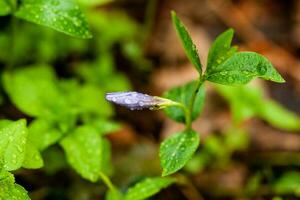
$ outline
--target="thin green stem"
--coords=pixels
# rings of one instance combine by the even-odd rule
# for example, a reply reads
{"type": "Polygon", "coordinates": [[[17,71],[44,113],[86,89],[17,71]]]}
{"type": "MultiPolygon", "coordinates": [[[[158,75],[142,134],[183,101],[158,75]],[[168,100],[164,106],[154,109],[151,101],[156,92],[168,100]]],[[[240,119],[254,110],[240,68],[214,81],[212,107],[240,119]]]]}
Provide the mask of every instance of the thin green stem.
{"type": "Polygon", "coordinates": [[[111,190],[118,190],[116,188],[111,181],[108,176],[107,176],[101,171],[100,170],[99,175],[100,177],[108,188],[111,190]]]}
{"type": "Polygon", "coordinates": [[[197,80],[195,89],[194,90],[190,101],[186,112],[185,111],[186,115],[186,130],[190,130],[191,129],[192,121],[192,113],[196,97],[198,92],[200,88],[204,82],[205,80],[203,76],[200,76],[199,80],[197,80]]]}

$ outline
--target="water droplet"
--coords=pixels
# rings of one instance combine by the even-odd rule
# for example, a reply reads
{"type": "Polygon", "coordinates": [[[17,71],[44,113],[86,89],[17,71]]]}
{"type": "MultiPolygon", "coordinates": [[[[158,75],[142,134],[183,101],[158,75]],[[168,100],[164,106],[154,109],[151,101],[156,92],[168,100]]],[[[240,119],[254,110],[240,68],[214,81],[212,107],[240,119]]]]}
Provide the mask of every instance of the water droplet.
{"type": "Polygon", "coordinates": [[[264,75],[267,71],[267,67],[264,65],[259,65],[258,67],[258,71],[260,75],[264,75]]]}
{"type": "Polygon", "coordinates": [[[145,105],[144,102],[140,101],[138,104],[140,105],[138,106],[144,106],[145,105]]]}
{"type": "Polygon", "coordinates": [[[125,104],[132,104],[133,102],[132,103],[131,99],[127,98],[124,100],[125,104]]]}

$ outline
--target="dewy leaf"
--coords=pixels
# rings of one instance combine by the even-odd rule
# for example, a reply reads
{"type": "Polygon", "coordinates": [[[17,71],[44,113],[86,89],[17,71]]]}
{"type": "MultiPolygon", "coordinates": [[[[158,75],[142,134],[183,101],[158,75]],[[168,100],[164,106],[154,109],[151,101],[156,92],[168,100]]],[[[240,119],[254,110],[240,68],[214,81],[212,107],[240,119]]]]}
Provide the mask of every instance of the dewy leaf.
{"type": "Polygon", "coordinates": [[[198,53],[196,46],[193,42],[188,32],[174,11],[171,12],[172,18],[172,20],[178,34],[178,35],[180,38],[184,47],[187,57],[189,58],[192,63],[196,68],[201,75],[202,73],[202,67],[198,53]]]}
{"type": "Polygon", "coordinates": [[[205,76],[208,81],[225,85],[236,85],[245,84],[252,80],[253,78],[258,77],[280,83],[285,82],[284,80],[268,60],[264,57],[256,53],[252,52],[240,52],[235,54],[229,58],[223,63],[206,72],[205,76]]]}
{"type": "Polygon", "coordinates": [[[83,14],[79,8],[73,0],[66,0],[62,1],[58,0],[22,0],[19,8],[15,15],[18,17],[23,19],[37,24],[46,26],[67,34],[73,36],[86,39],[92,37],[86,20],[83,14]]]}
{"type": "Polygon", "coordinates": [[[133,186],[134,187],[129,188],[125,196],[125,200],[142,200],[148,198],[157,193],[162,189],[167,187],[175,182],[176,181],[172,178],[165,178],[158,177],[154,178],[147,178],[133,186]]]}
{"type": "Polygon", "coordinates": [[[182,168],[190,159],[198,147],[200,141],[199,134],[192,130],[188,131],[186,131],[180,132],[172,136],[161,143],[159,155],[160,155],[160,162],[163,169],[162,176],[166,176],[171,174],[174,173],[182,168]]]}
{"type": "Polygon", "coordinates": [[[35,145],[28,141],[26,145],[26,152],[25,157],[23,162],[22,167],[29,169],[37,169],[43,167],[44,164],[43,161],[42,157],[39,151],[35,145]]]}
{"type": "Polygon", "coordinates": [[[213,70],[213,68],[221,64],[230,57],[236,52],[236,48],[235,47],[231,47],[231,42],[234,34],[234,30],[232,29],[228,29],[228,30],[219,35],[215,40],[212,45],[209,51],[207,63],[207,67],[206,71],[208,72],[212,70],[213,70]]]}
{"type": "Polygon", "coordinates": [[[30,200],[29,196],[28,196],[27,192],[23,187],[19,185],[14,183],[15,181],[13,175],[9,173],[5,178],[1,179],[0,180],[0,199],[3,200],[30,200]]]}
{"type": "Polygon", "coordinates": [[[25,157],[25,154],[27,138],[28,130],[27,132],[26,121],[22,119],[15,122],[12,122],[0,130],[0,158],[3,158],[4,169],[8,171],[15,170],[21,167],[25,157]]]}
{"type": "Polygon", "coordinates": [[[99,175],[99,171],[101,170],[102,154],[102,149],[101,147],[102,143],[102,139],[97,132],[93,127],[86,126],[82,126],[77,128],[74,132],[65,137],[60,143],[64,150],[67,156],[67,160],[72,167],[84,178],[93,182],[97,182],[99,175]]]}
{"type": "Polygon", "coordinates": [[[10,5],[7,4],[6,0],[0,0],[0,16],[4,16],[9,14],[11,11],[10,5]]]}
{"type": "MultiPolygon", "coordinates": [[[[179,102],[185,105],[185,106],[189,106],[189,103],[192,97],[192,95],[196,88],[197,82],[193,81],[185,85],[175,88],[172,89],[166,92],[163,96],[168,99],[170,99],[174,101],[179,102]]],[[[192,120],[195,120],[199,115],[202,110],[204,104],[205,96],[205,90],[204,85],[202,85],[197,93],[192,113],[192,120]]],[[[185,121],[185,114],[183,109],[179,107],[169,107],[165,108],[165,112],[167,116],[176,121],[184,123],[185,121]]]]}
{"type": "Polygon", "coordinates": [[[285,172],[278,180],[277,179],[273,185],[273,190],[275,190],[275,192],[282,195],[293,194],[299,197],[300,195],[300,173],[297,171],[287,171],[289,172],[285,172]]]}

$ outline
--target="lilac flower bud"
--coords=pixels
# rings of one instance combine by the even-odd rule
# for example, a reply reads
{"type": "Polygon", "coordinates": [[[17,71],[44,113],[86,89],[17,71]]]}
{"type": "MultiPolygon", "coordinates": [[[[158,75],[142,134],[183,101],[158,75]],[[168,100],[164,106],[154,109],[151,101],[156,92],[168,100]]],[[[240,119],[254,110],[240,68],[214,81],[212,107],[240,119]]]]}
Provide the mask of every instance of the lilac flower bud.
{"type": "Polygon", "coordinates": [[[130,109],[131,110],[141,110],[147,108],[151,110],[156,109],[160,109],[172,104],[177,103],[167,99],[165,99],[160,97],[152,96],[145,94],[139,93],[134,91],[130,91],[128,92],[117,92],[107,93],[106,96],[106,100],[107,100],[114,103],[118,105],[124,106],[130,109]]]}

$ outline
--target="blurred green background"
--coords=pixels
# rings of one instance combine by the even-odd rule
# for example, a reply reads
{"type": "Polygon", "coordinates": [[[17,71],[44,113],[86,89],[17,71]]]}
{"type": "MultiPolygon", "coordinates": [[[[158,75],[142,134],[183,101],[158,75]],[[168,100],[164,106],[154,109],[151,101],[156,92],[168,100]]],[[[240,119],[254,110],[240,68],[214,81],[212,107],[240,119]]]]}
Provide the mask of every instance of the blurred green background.
{"type": "Polygon", "coordinates": [[[186,0],[76,0],[87,19],[93,38],[89,39],[76,38],[51,29],[5,15],[6,10],[0,1],[0,51],[1,86],[0,91],[0,118],[15,120],[26,117],[32,141],[42,153],[45,166],[36,170],[28,170],[20,169],[14,172],[16,182],[25,188],[33,200],[48,199],[66,200],[105,199],[106,186],[92,174],[78,173],[81,169],[72,169],[66,160],[66,155],[71,149],[73,142],[61,139],[70,132],[76,131],[85,132],[79,127],[87,126],[103,138],[105,155],[102,161],[103,170],[122,192],[146,176],[159,176],[161,172],[158,155],[159,142],[182,127],[168,119],[159,111],[131,111],[111,104],[104,99],[106,92],[133,90],[159,96],[166,90],[187,82],[198,76],[186,57],[171,23],[170,11],[175,10],[187,26],[198,47],[201,59],[204,63],[210,45],[214,37],[231,26],[236,32],[234,43],[243,50],[256,51],[268,57],[287,82],[281,85],[257,80],[246,86],[230,88],[224,86],[208,85],[205,107],[201,117],[194,122],[194,129],[201,134],[201,145],[196,154],[184,169],[176,175],[179,182],[163,190],[150,199],[283,199],[300,199],[300,69],[300,1],[262,0],[220,0],[214,1],[186,0]]]}

